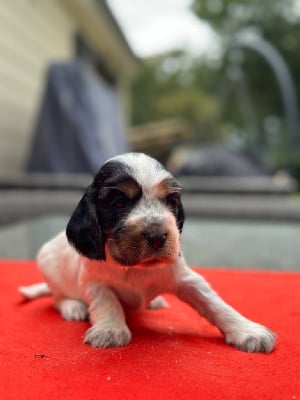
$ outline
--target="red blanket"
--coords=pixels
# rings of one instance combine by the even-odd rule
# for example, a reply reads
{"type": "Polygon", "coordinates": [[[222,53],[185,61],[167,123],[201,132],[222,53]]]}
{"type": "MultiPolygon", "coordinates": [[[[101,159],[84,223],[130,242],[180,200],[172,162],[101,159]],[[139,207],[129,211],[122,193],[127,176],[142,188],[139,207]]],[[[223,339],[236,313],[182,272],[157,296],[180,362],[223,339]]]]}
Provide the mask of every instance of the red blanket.
{"type": "Polygon", "coordinates": [[[68,400],[85,399],[167,400],[196,399],[300,399],[300,273],[254,272],[199,269],[223,298],[245,315],[268,326],[278,334],[277,348],[270,354],[250,354],[241,352],[225,344],[220,333],[193,310],[169,295],[170,309],[155,311],[144,311],[133,316],[129,322],[133,335],[133,342],[125,348],[103,349],[93,349],[81,341],[89,323],[64,321],[52,307],[50,297],[24,303],[17,291],[17,285],[33,283],[41,279],[34,262],[0,261],[0,313],[1,317],[0,332],[0,398],[4,400],[17,399],[61,399],[68,400]]]}

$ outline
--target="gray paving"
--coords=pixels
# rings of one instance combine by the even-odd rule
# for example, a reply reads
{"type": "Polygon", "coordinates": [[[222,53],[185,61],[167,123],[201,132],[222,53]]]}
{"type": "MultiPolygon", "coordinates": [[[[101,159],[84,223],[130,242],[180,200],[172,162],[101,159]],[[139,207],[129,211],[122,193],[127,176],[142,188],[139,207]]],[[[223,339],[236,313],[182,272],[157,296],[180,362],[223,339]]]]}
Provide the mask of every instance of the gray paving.
{"type": "MultiPolygon", "coordinates": [[[[182,237],[182,247],[186,258],[191,265],[215,267],[244,268],[274,270],[300,270],[300,224],[250,221],[240,221],[193,218],[187,218],[182,237]]],[[[27,259],[33,259],[37,251],[43,243],[65,227],[68,218],[64,216],[55,216],[39,218],[26,222],[5,226],[0,229],[0,258],[27,259]]]]}
{"type": "Polygon", "coordinates": [[[300,221],[300,204],[299,197],[295,196],[274,196],[256,195],[252,196],[246,195],[229,195],[196,194],[192,195],[183,195],[184,204],[187,215],[197,217],[205,217],[216,218],[260,220],[291,222],[300,221]]]}
{"type": "Polygon", "coordinates": [[[274,270],[300,270],[300,224],[245,221],[229,221],[192,219],[188,219],[187,223],[184,229],[182,240],[183,249],[189,263],[193,265],[222,266],[233,268],[248,268],[274,270]]]}
{"type": "MultiPolygon", "coordinates": [[[[184,207],[187,216],[199,218],[211,218],[242,219],[249,219],[290,222],[300,221],[300,198],[296,196],[236,195],[217,195],[200,193],[196,194],[184,193],[183,198],[184,207]]],[[[31,190],[20,189],[14,190],[0,191],[0,228],[5,224],[10,224],[25,218],[28,219],[38,218],[46,215],[70,215],[81,197],[83,192],[76,190],[31,190]]]]}

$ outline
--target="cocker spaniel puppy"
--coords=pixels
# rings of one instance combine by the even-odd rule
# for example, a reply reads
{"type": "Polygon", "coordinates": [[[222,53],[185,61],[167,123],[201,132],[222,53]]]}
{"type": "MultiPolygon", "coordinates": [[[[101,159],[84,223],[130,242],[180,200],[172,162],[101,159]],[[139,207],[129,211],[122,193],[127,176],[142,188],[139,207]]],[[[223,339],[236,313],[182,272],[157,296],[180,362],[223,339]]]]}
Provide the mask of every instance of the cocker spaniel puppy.
{"type": "Polygon", "coordinates": [[[180,250],[180,235],[184,221],[184,213],[180,197],[181,187],[171,174],[157,161],[143,154],[137,153],[129,153],[109,159],[101,168],[81,199],[69,221],[66,230],[44,245],[38,253],[37,260],[46,282],[39,284],[20,288],[20,292],[29,299],[51,294],[56,308],[66,320],[84,320],[89,318],[91,326],[86,333],[84,341],[94,347],[110,347],[127,345],[131,340],[131,333],[126,323],[125,311],[144,307],[157,308],[167,306],[160,294],[172,293],[193,307],[213,324],[217,326],[224,335],[226,342],[248,352],[270,352],[274,348],[275,336],[269,329],[244,317],[223,301],[204,279],[188,267],[180,250]]]}

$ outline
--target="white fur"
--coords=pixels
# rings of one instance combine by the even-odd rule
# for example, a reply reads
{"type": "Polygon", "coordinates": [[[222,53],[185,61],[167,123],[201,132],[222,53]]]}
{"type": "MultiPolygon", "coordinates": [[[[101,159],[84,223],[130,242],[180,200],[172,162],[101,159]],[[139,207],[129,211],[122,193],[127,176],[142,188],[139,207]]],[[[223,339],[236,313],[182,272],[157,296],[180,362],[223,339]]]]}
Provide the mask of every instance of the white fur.
{"type": "Polygon", "coordinates": [[[22,295],[28,299],[34,299],[43,296],[47,296],[51,295],[51,292],[46,282],[41,282],[43,283],[39,283],[29,286],[23,286],[19,287],[19,291],[22,295]]]}
{"type": "Polygon", "coordinates": [[[160,164],[154,159],[143,154],[139,153],[128,153],[114,157],[107,161],[119,161],[123,162],[134,170],[133,176],[139,183],[143,188],[144,192],[149,193],[154,187],[153,182],[159,182],[172,175],[166,170],[160,168],[160,164]]]}
{"type": "MultiPolygon", "coordinates": [[[[125,311],[147,307],[158,308],[167,306],[166,302],[158,296],[164,293],[173,293],[193,307],[221,330],[225,337],[226,342],[248,352],[271,352],[275,344],[275,335],[265,327],[249,320],[240,314],[222,300],[211,288],[204,278],[190,269],[179,251],[179,236],[175,218],[171,212],[167,212],[165,207],[164,211],[158,209],[161,219],[166,221],[171,233],[170,245],[174,254],[172,261],[161,261],[152,266],[148,266],[143,263],[128,267],[119,265],[111,255],[107,243],[105,247],[106,261],[91,260],[78,253],[68,242],[64,231],[44,245],[38,254],[37,261],[47,283],[19,289],[26,298],[34,298],[51,292],[55,306],[66,320],[85,320],[88,316],[92,325],[86,334],[84,341],[95,347],[123,346],[131,341],[131,333],[126,323],[125,311]]],[[[144,197],[152,197],[153,203],[145,202],[129,215],[128,222],[144,218],[154,218],[158,210],[147,210],[144,204],[155,204],[153,188],[163,179],[171,175],[163,169],[158,169],[156,161],[146,157],[134,155],[126,155],[117,158],[134,169],[135,178],[143,187],[144,197]]]]}

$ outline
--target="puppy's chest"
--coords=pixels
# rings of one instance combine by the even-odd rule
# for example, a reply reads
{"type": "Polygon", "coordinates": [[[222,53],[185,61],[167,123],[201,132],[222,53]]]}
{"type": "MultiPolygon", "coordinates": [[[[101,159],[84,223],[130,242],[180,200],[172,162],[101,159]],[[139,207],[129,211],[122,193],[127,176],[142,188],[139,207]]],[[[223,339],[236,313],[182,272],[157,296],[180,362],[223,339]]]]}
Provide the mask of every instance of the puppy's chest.
{"type": "Polygon", "coordinates": [[[151,291],[144,290],[142,291],[136,291],[129,287],[119,285],[115,285],[112,288],[122,305],[124,307],[129,310],[137,310],[141,309],[146,308],[148,304],[152,297],[151,295],[151,291]]]}
{"type": "Polygon", "coordinates": [[[129,267],[128,269],[122,268],[107,268],[95,271],[86,271],[85,278],[86,283],[91,282],[96,282],[101,286],[109,287],[115,293],[122,305],[130,310],[135,310],[147,307],[147,306],[152,299],[160,294],[172,291],[173,276],[169,267],[159,269],[151,271],[138,269],[133,270],[129,267]]]}
{"type": "Polygon", "coordinates": [[[105,285],[110,287],[114,292],[124,307],[130,310],[136,310],[146,308],[151,300],[158,295],[166,291],[165,286],[159,283],[161,281],[158,279],[152,279],[146,276],[140,277],[125,276],[121,279],[105,279],[105,285]]]}

